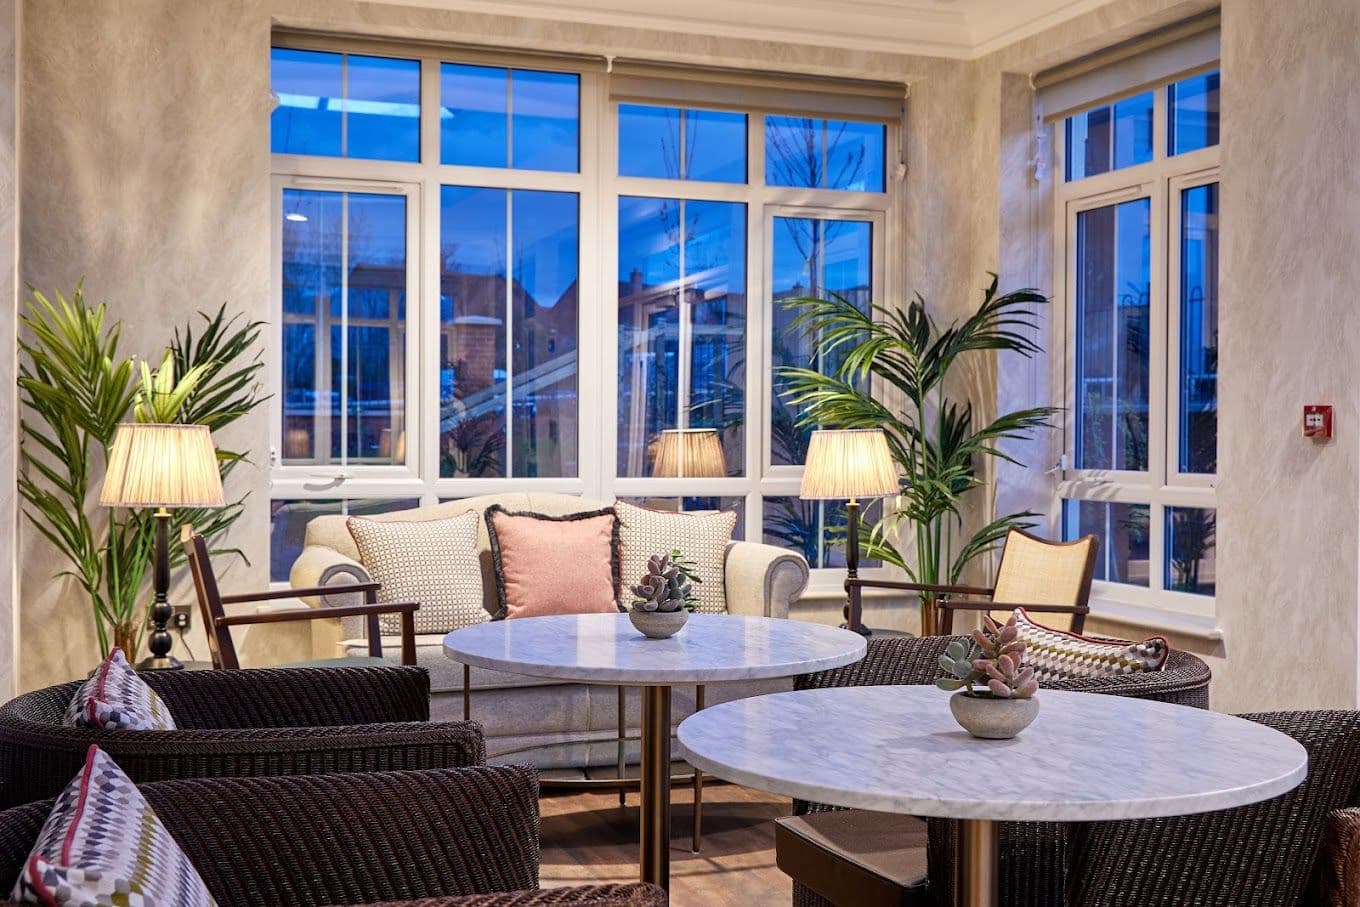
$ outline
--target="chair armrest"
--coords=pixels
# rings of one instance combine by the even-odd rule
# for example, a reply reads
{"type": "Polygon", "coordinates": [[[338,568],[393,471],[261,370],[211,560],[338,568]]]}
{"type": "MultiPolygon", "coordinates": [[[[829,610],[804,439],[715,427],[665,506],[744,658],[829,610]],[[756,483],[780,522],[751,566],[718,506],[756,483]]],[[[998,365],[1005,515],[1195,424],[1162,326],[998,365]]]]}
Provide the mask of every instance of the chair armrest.
{"type": "MultiPolygon", "coordinates": [[[[228,627],[242,625],[294,621],[305,621],[336,617],[366,616],[393,613],[413,613],[420,607],[418,602],[391,602],[318,609],[301,609],[297,610],[225,616],[215,619],[216,625],[228,627]]],[[[224,602],[228,601],[224,596],[224,602]]]]}
{"type": "Polygon", "coordinates": [[[666,892],[657,886],[639,883],[626,884],[594,885],[502,893],[430,898],[417,900],[382,902],[367,907],[549,907],[553,905],[579,905],[583,907],[665,907],[668,903],[666,892]]]}
{"type": "Polygon", "coordinates": [[[770,545],[740,541],[730,543],[726,550],[724,565],[725,594],[728,613],[736,615],[787,618],[790,604],[798,598],[806,587],[810,573],[807,561],[798,553],[770,545]]]}
{"type": "Polygon", "coordinates": [[[1360,907],[1360,808],[1349,807],[1330,812],[1325,820],[1322,844],[1314,868],[1315,896],[1308,901],[1323,907],[1360,907]]]}
{"type": "Polygon", "coordinates": [[[281,667],[215,671],[147,672],[146,681],[163,699],[180,729],[261,728],[350,725],[429,721],[430,681],[425,668],[394,666],[281,667]]]}
{"type": "Polygon", "coordinates": [[[858,662],[842,667],[799,676],[795,681],[795,688],[800,690],[834,687],[909,684],[913,685],[932,684],[941,676],[939,658],[953,640],[964,637],[938,636],[908,638],[894,637],[868,639],[865,657],[858,662]]]}
{"type": "Polygon", "coordinates": [[[908,591],[931,592],[943,595],[993,595],[993,588],[961,585],[933,584],[886,580],[856,578],[846,580],[846,588],[881,588],[908,591]]]}
{"type": "Polygon", "coordinates": [[[316,587],[290,587],[285,589],[267,590],[257,592],[222,595],[221,599],[224,604],[229,604],[281,600],[292,598],[305,599],[332,594],[376,592],[380,587],[378,583],[370,581],[338,584],[316,587]]]}
{"type": "Polygon", "coordinates": [[[946,599],[938,603],[940,607],[947,610],[997,611],[1011,612],[1022,608],[1029,612],[1042,613],[1089,614],[1089,607],[1083,606],[1030,604],[999,602],[991,600],[966,600],[946,599]]]}

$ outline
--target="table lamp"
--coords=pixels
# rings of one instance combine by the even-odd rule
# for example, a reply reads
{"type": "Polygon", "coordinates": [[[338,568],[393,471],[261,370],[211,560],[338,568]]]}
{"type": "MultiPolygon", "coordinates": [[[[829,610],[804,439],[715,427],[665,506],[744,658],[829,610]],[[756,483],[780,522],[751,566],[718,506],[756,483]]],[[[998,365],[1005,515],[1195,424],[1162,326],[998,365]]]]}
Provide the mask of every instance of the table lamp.
{"type": "Polygon", "coordinates": [[[100,505],[111,507],[155,508],[156,529],[153,583],[154,599],[150,614],[154,625],[148,644],[151,655],[140,663],[137,669],[179,669],[182,663],[169,654],[173,643],[167,626],[173,612],[168,600],[169,572],[168,529],[171,515],[168,507],[221,507],[224,503],[222,484],[210,429],[203,425],[169,424],[124,424],[117,427],[100,496],[100,505]]]}
{"type": "Polygon", "coordinates": [[[811,434],[799,495],[803,500],[847,500],[847,585],[846,626],[866,636],[871,633],[862,626],[858,595],[854,594],[850,581],[857,579],[859,555],[859,500],[896,495],[901,491],[896,468],[883,431],[875,429],[817,430],[811,434]]]}
{"type": "Polygon", "coordinates": [[[659,436],[652,473],[653,477],[686,477],[709,478],[726,476],[727,471],[724,454],[717,428],[664,429],[659,436]]]}

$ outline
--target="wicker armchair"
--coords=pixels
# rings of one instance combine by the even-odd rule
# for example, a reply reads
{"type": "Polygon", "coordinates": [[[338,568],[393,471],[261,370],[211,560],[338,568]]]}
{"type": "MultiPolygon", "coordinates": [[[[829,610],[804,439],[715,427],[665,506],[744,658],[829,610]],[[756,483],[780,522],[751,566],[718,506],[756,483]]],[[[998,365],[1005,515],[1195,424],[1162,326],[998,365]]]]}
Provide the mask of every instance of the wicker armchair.
{"type": "MultiPolygon", "coordinates": [[[[842,903],[919,905],[952,904],[955,824],[947,821],[923,821],[912,817],[865,814],[866,823],[841,822],[825,827],[825,820],[798,821],[799,817],[836,808],[795,800],[793,820],[780,820],[776,828],[776,855],[779,865],[794,878],[794,907],[834,907],[835,902],[813,890],[848,892],[842,903]],[[839,844],[847,851],[864,839],[868,830],[885,840],[928,840],[925,854],[918,848],[899,848],[885,866],[867,870],[850,860],[832,857],[839,844]],[[882,884],[885,870],[892,876],[892,884],[882,884]],[[935,867],[927,884],[925,866],[935,867]]],[[[1055,823],[1001,823],[1001,883],[1006,905],[1061,905],[1066,882],[1067,826],[1055,823]]],[[[798,677],[796,689],[903,684],[931,684],[940,676],[939,657],[955,637],[931,637],[870,639],[865,658],[852,665],[798,677]]],[[[1049,688],[1153,699],[1207,709],[1210,668],[1194,655],[1173,649],[1162,671],[1045,684],[1049,688]]]]}
{"type": "Polygon", "coordinates": [[[459,767],[484,763],[485,748],[480,726],[472,722],[429,723],[429,680],[424,668],[387,666],[330,668],[277,668],[224,671],[146,672],[143,677],[165,701],[179,729],[172,731],[109,731],[63,727],[64,714],[80,683],[72,682],[28,693],[0,706],[0,809],[57,795],[80,769],[89,745],[96,742],[137,782],[197,777],[248,776],[459,767]]]}
{"type": "MultiPolygon", "coordinates": [[[[145,784],[141,789],[157,815],[191,861],[219,905],[343,905],[380,903],[491,907],[558,904],[657,907],[666,903],[666,893],[650,886],[622,885],[539,891],[538,785],[536,773],[528,767],[481,766],[458,769],[280,777],[193,779],[145,784]]],[[[12,884],[53,804],[46,801],[0,812],[0,884],[12,884]]]]}

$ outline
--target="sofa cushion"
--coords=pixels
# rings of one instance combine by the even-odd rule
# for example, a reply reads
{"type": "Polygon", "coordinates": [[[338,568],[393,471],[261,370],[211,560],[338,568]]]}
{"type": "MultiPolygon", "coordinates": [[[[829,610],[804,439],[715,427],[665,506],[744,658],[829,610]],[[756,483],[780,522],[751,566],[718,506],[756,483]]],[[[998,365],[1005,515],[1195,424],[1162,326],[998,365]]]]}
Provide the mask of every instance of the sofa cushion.
{"type": "Polygon", "coordinates": [[[64,716],[64,726],[109,730],[176,730],[176,725],[167,706],[155,691],[142,680],[128,663],[121,649],[115,646],[94,673],[77,691],[64,716]]]}
{"type": "Polygon", "coordinates": [[[776,819],[776,863],[791,878],[836,904],[855,904],[864,907],[901,907],[930,904],[927,882],[927,826],[924,820],[911,816],[858,810],[834,810],[776,819]]]}
{"type": "Polygon", "coordinates": [[[1110,676],[1162,669],[1169,654],[1169,643],[1164,637],[1154,636],[1141,642],[1117,641],[1087,637],[1042,626],[1031,619],[1021,607],[1015,613],[1020,639],[1026,644],[1025,663],[1033,667],[1036,679],[1042,684],[1073,678],[1110,676]]]}
{"type": "MultiPolygon", "coordinates": [[[[449,658],[443,650],[443,634],[416,635],[416,665],[427,670],[430,677],[431,693],[461,693],[463,686],[463,665],[449,658]]],[[[564,681],[507,673],[473,666],[470,672],[472,689],[501,689],[530,686],[544,686],[560,684],[564,681]]],[[[347,655],[356,658],[368,655],[367,638],[353,638],[341,642],[347,655]]],[[[383,652],[394,654],[384,662],[396,663],[400,647],[400,637],[383,637],[383,652]]]]}
{"type": "MultiPolygon", "coordinates": [[[[482,580],[476,549],[478,514],[467,513],[441,520],[420,522],[382,522],[353,516],[346,522],[367,572],[379,583],[378,598],[380,602],[416,601],[420,606],[413,617],[416,633],[443,633],[487,620],[488,616],[482,605],[482,580]]],[[[400,616],[381,615],[379,621],[384,634],[400,633],[400,616]]]]}
{"type": "Polygon", "coordinates": [[[696,611],[707,613],[726,613],[725,556],[736,522],[736,514],[732,511],[696,513],[654,511],[620,501],[615,504],[620,526],[620,557],[625,588],[630,586],[646,573],[648,558],[677,549],[693,564],[698,581],[694,586],[696,611]]]}
{"type": "Polygon", "coordinates": [[[559,516],[527,512],[511,512],[499,505],[491,505],[485,512],[496,576],[499,605],[495,619],[619,611],[620,572],[617,516],[613,507],[559,516]]]}
{"type": "Polygon", "coordinates": [[[207,907],[215,903],[201,877],[157,817],[136,786],[108,755],[93,744],[89,749],[84,767],[56,799],[51,814],[42,828],[11,897],[26,903],[78,905],[138,904],[207,907]]]}

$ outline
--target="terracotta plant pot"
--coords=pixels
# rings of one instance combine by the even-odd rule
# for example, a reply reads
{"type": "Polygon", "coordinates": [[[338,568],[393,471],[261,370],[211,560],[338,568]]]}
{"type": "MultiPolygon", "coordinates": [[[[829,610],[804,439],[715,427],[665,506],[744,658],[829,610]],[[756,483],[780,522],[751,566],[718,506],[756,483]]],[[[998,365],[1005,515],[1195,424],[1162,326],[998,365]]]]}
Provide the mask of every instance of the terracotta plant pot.
{"type": "Polygon", "coordinates": [[[1033,722],[1039,711],[1039,703],[1037,698],[1022,699],[1000,698],[989,696],[971,696],[961,690],[950,697],[950,709],[956,721],[973,736],[985,739],[1011,739],[1033,722]]]}
{"type": "Polygon", "coordinates": [[[630,609],[628,613],[631,622],[637,630],[650,639],[663,639],[672,636],[685,626],[690,612],[684,609],[668,612],[652,611],[652,612],[630,609]]]}

